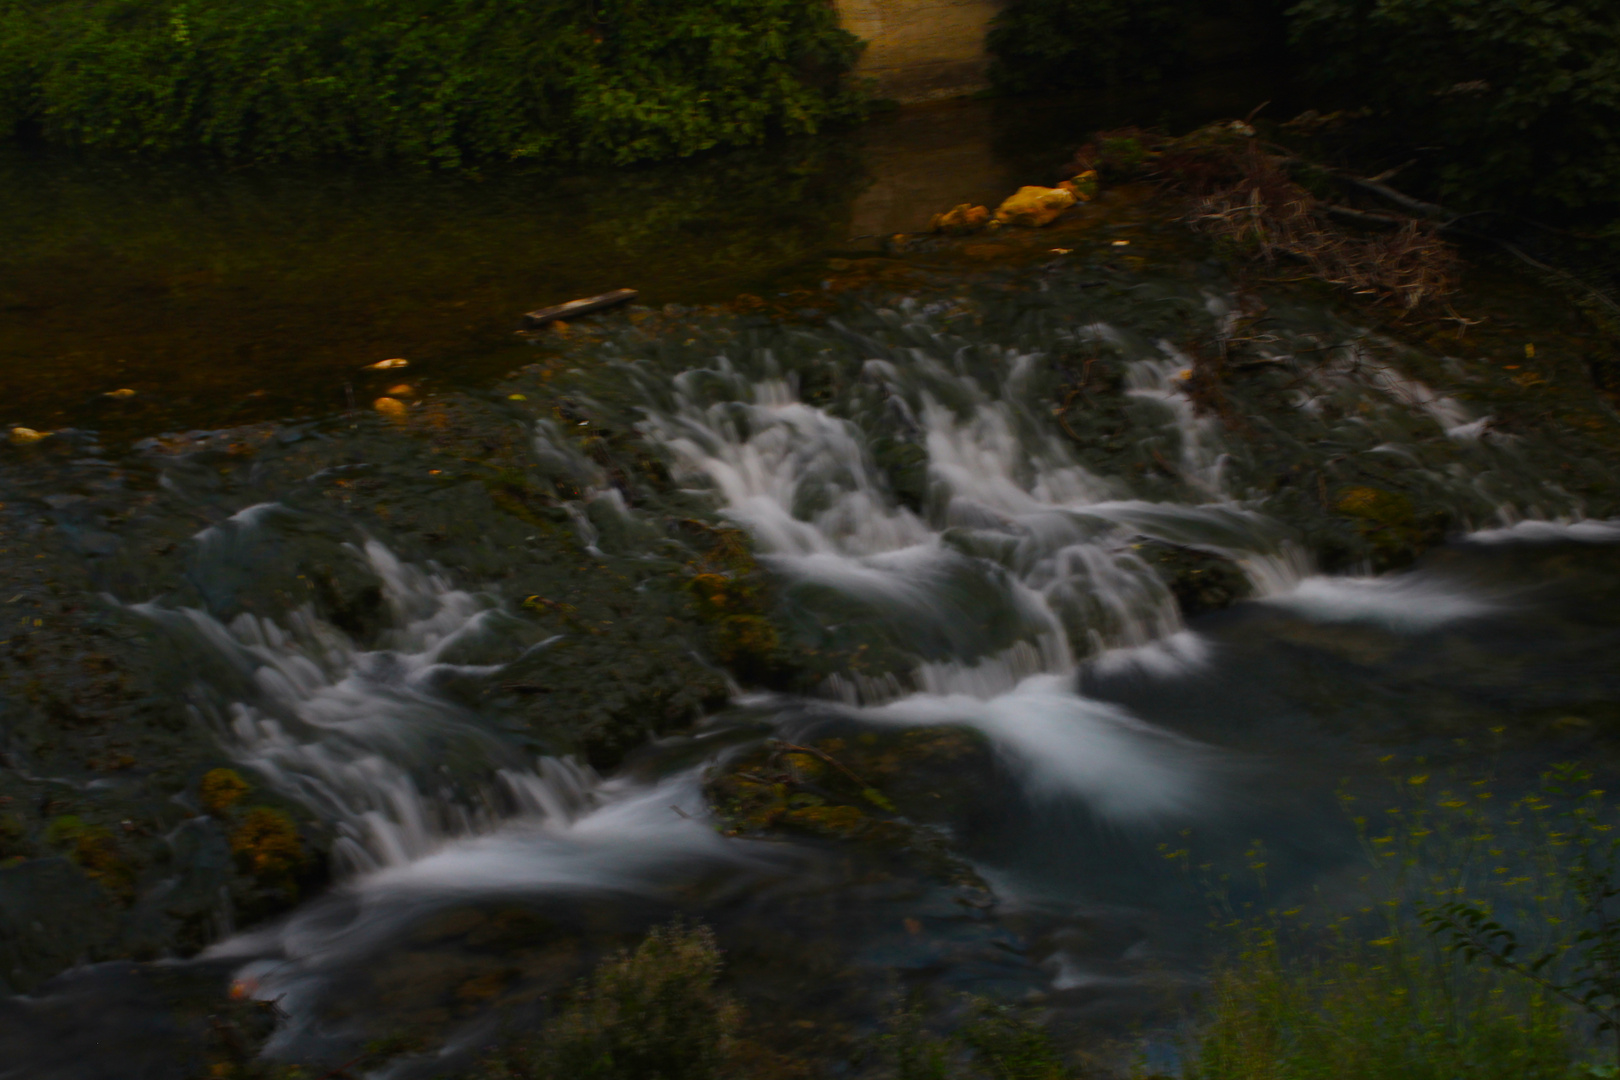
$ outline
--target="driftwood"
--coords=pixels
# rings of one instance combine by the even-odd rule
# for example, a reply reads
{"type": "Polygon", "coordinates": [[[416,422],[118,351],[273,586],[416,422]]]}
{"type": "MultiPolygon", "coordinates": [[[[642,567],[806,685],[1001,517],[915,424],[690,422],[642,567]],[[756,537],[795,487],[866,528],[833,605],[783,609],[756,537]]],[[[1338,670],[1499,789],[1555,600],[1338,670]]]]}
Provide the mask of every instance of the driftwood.
{"type": "Polygon", "coordinates": [[[602,294],[532,311],[524,315],[524,324],[527,329],[537,328],[560,319],[571,318],[591,314],[634,299],[638,294],[636,289],[623,288],[602,294]]]}

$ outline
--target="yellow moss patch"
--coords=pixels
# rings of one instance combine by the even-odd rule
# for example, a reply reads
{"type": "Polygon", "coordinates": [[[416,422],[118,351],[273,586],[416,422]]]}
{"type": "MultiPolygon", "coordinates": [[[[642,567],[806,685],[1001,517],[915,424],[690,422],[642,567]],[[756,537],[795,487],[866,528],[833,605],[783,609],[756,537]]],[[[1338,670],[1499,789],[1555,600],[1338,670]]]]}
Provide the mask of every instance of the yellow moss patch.
{"type": "Polygon", "coordinates": [[[135,872],[119,849],[112,833],[104,827],[87,823],[76,816],[67,815],[54,820],[46,830],[46,839],[50,844],[66,847],[69,858],[83,869],[90,878],[97,881],[115,895],[128,901],[133,895],[135,872]]]}
{"type": "Polygon", "coordinates": [[[858,832],[867,826],[869,820],[866,814],[856,807],[845,805],[807,807],[790,811],[787,816],[793,823],[846,837],[858,832]]]}
{"type": "Polygon", "coordinates": [[[250,785],[234,770],[227,768],[216,768],[205,774],[199,786],[199,798],[202,805],[209,813],[216,815],[224,814],[251,790],[250,785]]]}
{"type": "Polygon", "coordinates": [[[1413,521],[1415,514],[1410,498],[1402,494],[1364,486],[1348,488],[1341,495],[1335,509],[1340,513],[1379,525],[1406,525],[1413,521]]]}
{"type": "Polygon", "coordinates": [[[762,662],[768,659],[780,643],[777,632],[764,617],[756,615],[739,615],[727,618],[716,628],[714,645],[716,657],[723,663],[733,666],[750,662],[762,662]]]}
{"type": "Polygon", "coordinates": [[[287,813],[267,807],[258,807],[248,812],[241,825],[230,836],[231,849],[246,862],[253,876],[267,883],[288,884],[293,873],[305,863],[305,856],[296,825],[287,813]]]}

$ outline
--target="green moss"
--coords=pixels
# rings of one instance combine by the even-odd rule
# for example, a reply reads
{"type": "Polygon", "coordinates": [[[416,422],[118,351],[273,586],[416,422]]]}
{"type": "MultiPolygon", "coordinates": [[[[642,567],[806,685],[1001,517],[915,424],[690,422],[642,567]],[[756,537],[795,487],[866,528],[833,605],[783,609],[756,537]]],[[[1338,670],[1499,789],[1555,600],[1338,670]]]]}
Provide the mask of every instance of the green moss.
{"type": "Polygon", "coordinates": [[[1364,486],[1355,486],[1342,491],[1334,507],[1336,512],[1355,521],[1357,530],[1370,547],[1374,567],[1380,570],[1403,566],[1444,537],[1443,522],[1421,518],[1410,497],[1402,493],[1364,486]]]}
{"type": "Polygon", "coordinates": [[[87,822],[76,815],[63,815],[52,820],[46,830],[46,842],[64,850],[70,859],[82,868],[90,878],[97,881],[110,892],[126,902],[133,898],[136,870],[119,847],[113,833],[103,826],[87,822]]]}
{"type": "Polygon", "coordinates": [[[702,561],[691,568],[696,571],[686,584],[698,618],[711,625],[710,644],[715,658],[746,681],[767,681],[777,668],[781,637],[769,617],[769,601],[764,588],[764,578],[742,532],[730,529],[712,529],[704,527],[711,537],[711,548],[702,561]]]}
{"type": "Polygon", "coordinates": [[[28,831],[22,820],[14,814],[0,815],[0,866],[8,861],[26,858],[34,853],[33,845],[29,842],[28,831]]]}
{"type": "Polygon", "coordinates": [[[923,871],[958,885],[981,888],[984,883],[950,848],[944,832],[931,826],[948,821],[981,790],[988,755],[973,734],[942,727],[853,739],[828,738],[803,746],[772,740],[712,771],[705,781],[705,795],[713,813],[732,835],[763,835],[786,832],[857,844],[913,859],[923,871]]]}

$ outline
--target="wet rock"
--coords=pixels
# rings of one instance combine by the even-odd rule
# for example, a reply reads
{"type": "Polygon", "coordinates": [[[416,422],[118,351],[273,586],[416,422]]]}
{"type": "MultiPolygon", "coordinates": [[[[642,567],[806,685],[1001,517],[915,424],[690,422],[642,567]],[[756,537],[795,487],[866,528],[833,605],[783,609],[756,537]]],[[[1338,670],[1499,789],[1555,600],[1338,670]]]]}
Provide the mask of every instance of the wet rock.
{"type": "Polygon", "coordinates": [[[316,611],[323,619],[347,633],[359,643],[370,644],[389,626],[390,615],[380,583],[376,579],[355,573],[353,569],[321,565],[307,568],[304,576],[313,588],[316,611]]]}
{"type": "Polygon", "coordinates": [[[12,993],[23,993],[72,964],[92,957],[94,951],[115,934],[118,906],[110,895],[65,857],[34,859],[0,870],[0,986],[12,993]]]}
{"type": "Polygon", "coordinates": [[[408,408],[404,402],[389,396],[381,396],[374,400],[373,407],[377,412],[391,420],[397,421],[404,420],[408,414],[408,408]]]}
{"type": "Polygon", "coordinates": [[[1425,550],[1444,539],[1446,527],[1444,516],[1436,514],[1420,515],[1410,497],[1404,493],[1366,486],[1356,486],[1342,490],[1333,508],[1337,513],[1353,520],[1363,540],[1369,545],[1373,567],[1379,571],[1407,566],[1425,550]]]}
{"type": "Polygon", "coordinates": [[[1252,595],[1252,585],[1240,568],[1224,557],[1209,552],[1153,540],[1140,540],[1135,545],[1139,555],[1152,566],[1172,592],[1184,617],[1190,618],[1229,607],[1252,595]]]}
{"type": "Polygon", "coordinates": [[[979,794],[995,781],[995,759],[981,735],[964,729],[945,727],[896,732],[863,732],[798,744],[773,739],[715,769],[705,780],[705,794],[712,810],[731,835],[806,834],[897,854],[928,875],[965,889],[988,903],[989,889],[968,863],[955,853],[952,838],[983,809],[979,794]]]}
{"type": "Polygon", "coordinates": [[[1003,224],[1039,227],[1049,224],[1065,210],[1075,205],[1079,200],[1075,192],[1061,188],[1025,186],[1004,201],[995,213],[995,220],[1003,224]]]}

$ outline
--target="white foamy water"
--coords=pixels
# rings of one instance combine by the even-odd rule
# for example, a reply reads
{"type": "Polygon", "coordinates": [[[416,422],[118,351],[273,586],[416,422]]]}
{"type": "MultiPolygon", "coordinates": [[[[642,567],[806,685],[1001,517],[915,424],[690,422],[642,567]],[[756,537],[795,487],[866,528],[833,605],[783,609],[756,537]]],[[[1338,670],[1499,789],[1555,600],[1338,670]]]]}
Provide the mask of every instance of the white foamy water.
{"type": "Polygon", "coordinates": [[[1396,632],[1425,632],[1453,622],[1501,611],[1503,604],[1478,595],[1460,584],[1413,573],[1376,578],[1312,577],[1299,582],[1292,590],[1267,597],[1263,602],[1317,622],[1357,622],[1374,624],[1396,632]]]}
{"type": "Polygon", "coordinates": [[[1620,521],[1606,520],[1569,520],[1565,521],[1521,520],[1508,525],[1471,532],[1465,537],[1467,541],[1484,544],[1525,543],[1548,543],[1564,541],[1573,541],[1585,543],[1620,543],[1620,521]]]}
{"type": "MultiPolygon", "coordinates": [[[[1293,532],[1266,514],[1264,498],[1235,489],[1226,433],[1186,393],[1194,361],[1168,342],[1131,345],[1125,333],[1098,323],[1073,332],[1076,343],[1121,350],[1132,429],[1167,478],[1155,488],[1089,470],[1052,420],[1040,355],[980,345],[979,365],[914,312],[900,314],[906,345],[871,344],[854,390],[828,405],[806,402],[769,355],[715,360],[649,390],[642,432],[672,456],[676,476],[747,533],[792,600],[825,621],[879,628],[918,658],[911,670],[835,674],[824,687],[844,716],[875,726],[963,725],[983,734],[1032,806],[1078,802],[1124,833],[1194,820],[1218,810],[1232,763],[1219,752],[1078,692],[1078,667],[1151,679],[1182,679],[1218,661],[1210,640],[1184,627],[1176,600],[1150,560],[1155,543],[1218,555],[1243,569],[1260,601],[1314,621],[1366,623],[1411,634],[1500,610],[1501,601],[1419,573],[1384,578],[1322,577],[1293,532]],[[873,449],[881,438],[905,444],[919,462],[921,490],[899,499],[873,449]]],[[[334,975],[375,955],[427,913],[486,897],[544,895],[665,897],[706,875],[738,878],[783,862],[787,849],[722,838],[707,819],[696,770],[657,780],[604,779],[574,762],[524,759],[438,690],[445,677],[496,672],[450,659],[499,615],[497,599],[455,587],[441,571],[407,565],[374,541],[355,552],[382,585],[391,627],[365,648],[305,609],[274,619],[244,615],[225,623],[200,610],[143,610],[203,642],[228,672],[201,701],[234,758],[336,829],[340,885],[278,924],[221,943],[213,954],[248,961],[241,977],[292,1015],[276,1045],[303,1037],[334,975]],[[446,758],[476,765],[452,775],[446,758]]],[[[1400,437],[1408,413],[1457,454],[1490,451],[1487,420],[1355,350],[1344,350],[1300,381],[1292,405],[1378,437],[1368,452],[1413,456],[1400,437]]],[[[538,462],[579,492],[566,506],[581,547],[596,555],[648,526],[551,421],[539,423],[533,445],[538,462]]],[[[279,513],[263,504],[197,536],[221,560],[279,513]]],[[[1524,522],[1474,539],[1536,539],[1555,526],[1524,522]]],[[[1489,491],[1485,480],[1430,470],[1437,482],[1489,491]]],[[[1226,335],[1239,324],[1236,310],[1210,300],[1226,335]]],[[[1578,523],[1559,535],[1597,539],[1596,523],[1578,523]]]]}
{"type": "Polygon", "coordinates": [[[1143,723],[1118,706],[1081,697],[1074,692],[1071,679],[1047,673],[1028,676],[1004,692],[988,695],[985,684],[998,682],[997,673],[964,672],[966,689],[950,693],[923,692],[857,714],[877,723],[912,725],[962,724],[982,732],[1023,779],[1034,796],[1076,796],[1104,816],[1119,823],[1138,823],[1186,814],[1201,806],[1209,792],[1209,768],[1215,752],[1143,723]]]}
{"type": "Polygon", "coordinates": [[[427,917],[460,904],[538,896],[632,896],[669,901],[676,890],[720,871],[736,874],[786,865],[782,848],[720,837],[707,820],[695,770],[649,784],[600,780],[577,771],[542,771],[548,806],[532,806],[493,830],[447,843],[414,860],[383,868],[347,883],[276,924],[237,936],[210,949],[207,957],[247,960],[237,975],[238,984],[260,1000],[274,1000],[289,1017],[265,1049],[269,1055],[307,1039],[331,1038],[342,1033],[315,1018],[331,978],[370,961],[427,917]]]}
{"type": "MultiPolygon", "coordinates": [[[[278,621],[242,613],[227,624],[194,607],[173,611],[147,604],[136,609],[199,640],[226,668],[198,698],[196,707],[211,715],[229,754],[280,792],[299,801],[339,832],[332,854],[340,874],[406,864],[437,849],[447,838],[487,829],[513,808],[545,805],[549,779],[525,769],[469,716],[438,693],[435,686],[448,675],[487,674],[494,668],[448,663],[444,654],[478,632],[492,609],[488,600],[452,587],[441,575],[402,563],[380,543],[369,540],[356,555],[378,578],[392,625],[377,648],[363,650],[305,606],[278,621]],[[456,784],[435,767],[437,754],[454,742],[468,745],[476,756],[498,765],[477,790],[456,784]],[[235,700],[220,700],[220,690],[234,691],[235,700]]],[[[221,543],[218,532],[210,530],[198,539],[204,545],[221,543]]],[[[249,528],[270,514],[261,509],[245,523],[249,528]]]]}

